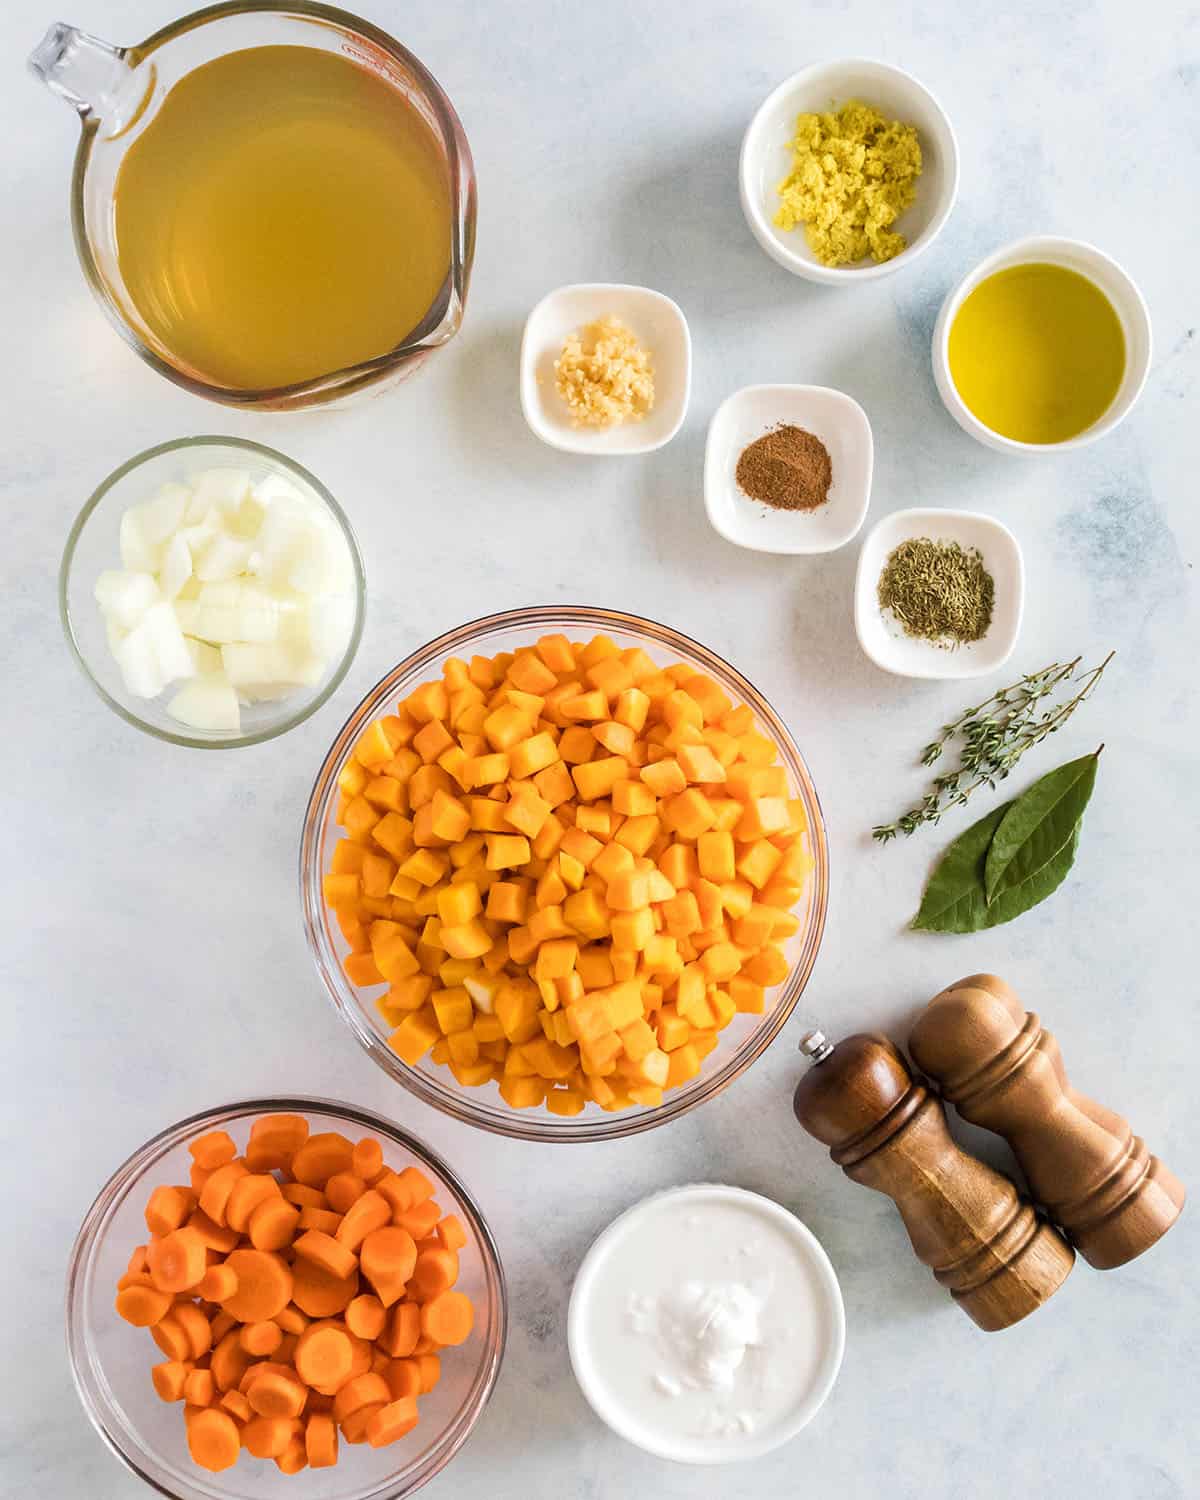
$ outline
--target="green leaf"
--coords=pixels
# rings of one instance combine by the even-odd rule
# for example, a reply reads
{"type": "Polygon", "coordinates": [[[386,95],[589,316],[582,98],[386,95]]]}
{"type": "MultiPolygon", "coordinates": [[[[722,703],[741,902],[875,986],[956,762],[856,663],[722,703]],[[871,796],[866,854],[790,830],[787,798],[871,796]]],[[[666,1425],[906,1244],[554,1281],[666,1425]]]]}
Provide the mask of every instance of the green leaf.
{"type": "Polygon", "coordinates": [[[1019,916],[1048,897],[1062,884],[1073,865],[1077,852],[1082,823],[1077,823],[1072,831],[1066,844],[1045,864],[1018,885],[1002,890],[990,904],[984,903],[983,920],[978,923],[979,928],[990,928],[1007,922],[1019,916]]]}
{"type": "Polygon", "coordinates": [[[996,831],[987,852],[984,879],[986,898],[992,904],[1003,892],[1018,890],[1054,860],[1070,841],[1093,791],[1099,751],[1054,769],[1034,783],[1012,803],[996,831]]]}
{"type": "Polygon", "coordinates": [[[972,825],[947,848],[927,884],[920,908],[911,925],[914,929],[945,932],[972,932],[985,925],[987,906],[983,883],[983,875],[988,849],[996,829],[1014,803],[1010,802],[1000,806],[972,825]]]}

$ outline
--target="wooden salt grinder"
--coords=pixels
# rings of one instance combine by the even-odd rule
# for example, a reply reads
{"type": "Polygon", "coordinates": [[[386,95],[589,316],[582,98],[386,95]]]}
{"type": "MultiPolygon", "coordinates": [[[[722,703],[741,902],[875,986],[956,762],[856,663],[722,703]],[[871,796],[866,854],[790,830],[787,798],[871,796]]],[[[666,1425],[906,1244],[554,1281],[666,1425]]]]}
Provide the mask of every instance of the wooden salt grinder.
{"type": "Polygon", "coordinates": [[[833,1046],[818,1032],[811,1032],[801,1041],[801,1050],[816,1064],[795,1089],[794,1109],[801,1126],[830,1148],[830,1157],[855,1181],[891,1196],[899,1210],[916,1254],[977,1325],[988,1332],[1007,1328],[1037,1309],[1057,1290],[1073,1268],[1074,1254],[1067,1242],[1020,1199],[1013,1184],[994,1169],[963,1152],[950,1138],[941,1102],[912,1077],[899,1051],[883,1036],[859,1033],[833,1046]]]}
{"type": "Polygon", "coordinates": [[[1166,1166],[1134,1135],[1127,1121],[1071,1088],[1057,1042],[1003,981],[991,975],[972,975],[937,995],[917,1020],[909,1039],[913,1059],[966,1120],[1001,1134],[1012,1147],[1033,1195],[1091,1265],[1102,1270],[1117,1267],[1139,1256],[1168,1231],[1182,1210],[1186,1191],[1166,1166]]]}

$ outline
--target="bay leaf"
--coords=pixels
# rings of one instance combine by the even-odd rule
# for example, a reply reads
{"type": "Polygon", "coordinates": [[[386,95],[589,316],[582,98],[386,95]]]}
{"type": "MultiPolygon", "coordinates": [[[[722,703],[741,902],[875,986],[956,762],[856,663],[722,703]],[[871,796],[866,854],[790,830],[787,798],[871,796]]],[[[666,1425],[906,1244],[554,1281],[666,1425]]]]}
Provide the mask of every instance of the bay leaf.
{"type": "Polygon", "coordinates": [[[945,932],[972,932],[985,925],[987,906],[983,877],[988,850],[995,831],[1014,803],[1008,802],[995,809],[967,829],[949,845],[930,877],[919,910],[911,924],[914,929],[945,932]]]}
{"type": "Polygon", "coordinates": [[[1049,861],[1019,884],[1000,891],[991,903],[984,902],[983,919],[975,930],[990,928],[1011,921],[1048,897],[1062,884],[1073,865],[1076,856],[1082,826],[1080,821],[1074,827],[1067,842],[1049,861]]]}
{"type": "Polygon", "coordinates": [[[1098,763],[1098,752],[1060,766],[1035,782],[1012,802],[996,830],[987,851],[984,879],[986,900],[993,904],[1001,893],[1018,890],[1054,860],[1070,841],[1092,794],[1098,763]]]}

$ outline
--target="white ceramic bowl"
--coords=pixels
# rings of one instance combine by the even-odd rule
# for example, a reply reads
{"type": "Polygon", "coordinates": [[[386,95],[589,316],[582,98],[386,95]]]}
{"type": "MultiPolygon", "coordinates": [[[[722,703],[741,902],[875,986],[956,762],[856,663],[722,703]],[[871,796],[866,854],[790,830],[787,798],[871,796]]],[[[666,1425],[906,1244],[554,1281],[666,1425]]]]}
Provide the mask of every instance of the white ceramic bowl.
{"type": "Polygon", "coordinates": [[[993,517],[968,511],[916,508],[886,516],[873,527],[863,543],[856,575],[854,609],[856,633],[863,651],[878,667],[894,675],[930,679],[963,679],[986,675],[1002,666],[1012,653],[1019,635],[1024,603],[1024,564],[1019,544],[1011,532],[993,517]],[[880,576],[891,552],[905,540],[924,537],[978,549],[995,585],[993,616],[988,630],[981,640],[949,648],[906,635],[895,619],[881,610],[877,593],[880,576]]]}
{"type": "Polygon", "coordinates": [[[960,281],[943,302],[933,333],[932,357],[935,382],[945,407],[965,431],[985,445],[1002,452],[1033,453],[1058,452],[1086,446],[1111,431],[1128,415],[1144,388],[1152,357],[1152,330],[1147,305],[1132,278],[1112,259],[1086,242],[1051,236],[1033,236],[1007,244],[983,260],[960,281]],[[950,373],[948,350],[950,328],[962,303],[981,281],[999,270],[1034,263],[1062,265],[1087,277],[1106,295],[1118,317],[1125,338],[1126,362],[1123,378],[1110,407],[1097,421],[1078,435],[1058,443],[1032,444],[1005,437],[982,424],[959,397],[950,373]]]}
{"type": "Polygon", "coordinates": [[[707,513],[715,530],[729,542],[752,550],[788,554],[823,553],[840,547],[857,535],[868,509],[873,466],[873,440],[869,421],[861,406],[844,392],[820,386],[780,384],[745,387],[733,393],[720,406],[709,424],[705,455],[704,490],[707,513]],[[748,497],[735,480],[738,461],[745,447],[782,422],[798,426],[818,437],[830,453],[832,475],[828,502],[810,511],[782,511],[748,497]]]}
{"type": "Polygon", "coordinates": [[[625,456],[652,451],[665,445],[678,432],[688,408],[691,380],[691,337],[686,319],[674,300],[649,288],[624,284],[589,283],[560,287],[543,298],[530,313],[525,326],[520,354],[520,391],[523,414],[533,433],[549,446],[566,451],[604,456],[625,456]],[[554,366],[568,335],[594,320],[611,315],[625,323],[651,354],[655,389],[654,408],[640,421],[599,428],[572,425],[569,411],[556,392],[554,366]]]}
{"type": "Polygon", "coordinates": [[[899,68],[869,59],[848,59],[809,66],[786,80],[771,93],[753,117],[743,140],[739,169],[740,196],[747,224],[765,252],[790,272],[827,285],[844,285],[887,275],[906,266],[933,242],[948,218],[956,198],[959,172],[957,141],[949,121],[937,100],[920,82],[899,68]],[[852,266],[826,267],[817,261],[809,248],[802,225],[785,232],[773,222],[779,201],[776,187],[792,168],[791,144],[798,114],[835,109],[853,98],[873,105],[889,118],[917,127],[924,162],[913,202],[893,227],[907,239],[907,249],[883,264],[867,260],[852,266]]]}
{"type": "MultiPolygon", "coordinates": [[[[570,1361],[580,1387],[597,1416],[626,1441],[658,1457],[685,1464],[712,1466],[755,1459],[787,1442],[812,1420],[827,1398],[838,1376],[845,1345],[845,1312],[836,1272],[819,1241],[797,1217],[773,1200],[737,1187],[715,1184],[691,1184],[655,1193],[621,1214],[593,1242],[576,1275],[568,1309],[567,1336],[570,1361]],[[676,1221],[686,1234],[688,1216],[723,1203],[762,1220],[764,1230],[782,1237],[809,1292],[811,1320],[786,1304],[767,1308],[777,1339],[798,1338],[798,1327],[808,1336],[795,1348],[793,1364],[798,1373],[800,1360],[806,1361],[805,1380],[792,1406],[755,1430],[724,1437],[701,1432],[685,1435],[671,1431],[669,1422],[655,1426],[653,1402],[668,1399],[649,1388],[644,1394],[618,1389],[594,1356],[593,1333],[628,1315],[626,1306],[612,1306],[615,1286],[605,1284],[613,1275],[614,1252],[618,1257],[631,1237],[648,1229],[653,1243],[654,1221],[665,1209],[681,1217],[676,1221]]],[[[644,1290],[662,1283],[663,1266],[651,1250],[646,1260],[644,1290]]],[[[750,1258],[741,1274],[735,1269],[730,1275],[752,1276],[755,1266],[750,1258]]]]}

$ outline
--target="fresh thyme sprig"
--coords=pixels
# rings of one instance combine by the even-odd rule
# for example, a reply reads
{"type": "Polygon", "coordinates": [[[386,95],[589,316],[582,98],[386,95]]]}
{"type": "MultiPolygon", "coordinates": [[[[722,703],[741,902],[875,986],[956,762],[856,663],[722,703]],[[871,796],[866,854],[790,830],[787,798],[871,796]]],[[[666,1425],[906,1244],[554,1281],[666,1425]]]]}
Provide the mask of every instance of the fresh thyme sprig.
{"type": "Polygon", "coordinates": [[[953,770],[936,776],[921,802],[892,823],[875,826],[872,837],[884,844],[902,832],[908,837],[924,824],[936,824],[947,810],[965,804],[973,792],[983,785],[993,788],[1010,774],[1026,751],[1057,731],[1092,691],[1115,653],[1111,652],[1103,661],[1078,679],[1073,678],[1082,657],[1064,664],[1054,663],[1001,690],[942,727],[938,737],[924,748],[921,765],[934,766],[954,739],[962,741],[958,766],[953,770]],[[1068,701],[1038,708],[1068,681],[1078,689],[1068,701]]]}

